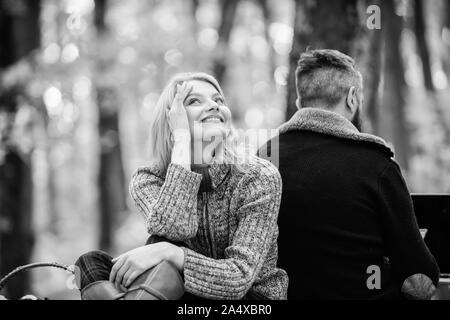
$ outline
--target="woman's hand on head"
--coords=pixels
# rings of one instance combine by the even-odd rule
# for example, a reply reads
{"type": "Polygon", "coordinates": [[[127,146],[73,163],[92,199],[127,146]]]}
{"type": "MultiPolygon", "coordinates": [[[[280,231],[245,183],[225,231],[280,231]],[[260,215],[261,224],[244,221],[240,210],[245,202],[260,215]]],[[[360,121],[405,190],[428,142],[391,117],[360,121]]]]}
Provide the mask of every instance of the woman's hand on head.
{"type": "Polygon", "coordinates": [[[188,119],[186,110],[183,104],[184,101],[192,89],[192,86],[185,82],[181,85],[177,85],[177,92],[171,107],[168,111],[168,120],[174,144],[171,157],[171,162],[183,166],[186,170],[190,170],[191,154],[191,137],[188,119]]]}
{"type": "Polygon", "coordinates": [[[114,264],[110,274],[110,281],[114,282],[116,287],[120,290],[130,287],[137,277],[149,269],[159,264],[164,260],[167,260],[173,263],[179,271],[182,271],[184,260],[184,251],[179,247],[167,242],[158,242],[160,243],[151,244],[131,250],[111,260],[114,264]]]}
{"type": "Polygon", "coordinates": [[[190,141],[190,131],[188,119],[187,115],[186,110],[183,103],[191,91],[192,89],[192,85],[189,85],[188,82],[183,82],[180,86],[178,83],[176,94],[167,115],[170,129],[174,140],[176,141],[182,139],[183,141],[188,140],[190,141]]]}

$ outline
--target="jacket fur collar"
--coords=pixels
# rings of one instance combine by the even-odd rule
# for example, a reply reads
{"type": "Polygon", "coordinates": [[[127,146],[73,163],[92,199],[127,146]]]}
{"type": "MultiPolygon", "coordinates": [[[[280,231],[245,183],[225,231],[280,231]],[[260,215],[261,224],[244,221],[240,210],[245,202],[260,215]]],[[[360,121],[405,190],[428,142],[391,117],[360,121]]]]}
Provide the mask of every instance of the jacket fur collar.
{"type": "Polygon", "coordinates": [[[322,109],[314,108],[302,108],[297,111],[290,120],[280,126],[278,129],[279,134],[295,130],[306,130],[333,136],[340,138],[361,142],[366,142],[375,144],[384,147],[393,157],[393,152],[383,139],[374,135],[366,133],[361,133],[352,123],[342,116],[336,113],[322,109]]]}

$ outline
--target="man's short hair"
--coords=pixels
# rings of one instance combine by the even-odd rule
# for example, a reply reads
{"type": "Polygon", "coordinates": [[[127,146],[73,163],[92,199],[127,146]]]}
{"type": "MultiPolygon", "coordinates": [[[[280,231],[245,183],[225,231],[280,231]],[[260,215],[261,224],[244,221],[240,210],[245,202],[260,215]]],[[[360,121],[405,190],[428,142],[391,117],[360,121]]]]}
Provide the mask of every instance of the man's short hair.
{"type": "Polygon", "coordinates": [[[350,57],[336,50],[323,49],[321,50],[315,50],[307,51],[301,55],[298,64],[296,71],[296,86],[297,92],[300,102],[300,108],[313,107],[318,107],[331,109],[339,103],[347,94],[351,87],[356,87],[358,94],[362,96],[362,77],[360,72],[356,69],[354,60],[350,57]]]}

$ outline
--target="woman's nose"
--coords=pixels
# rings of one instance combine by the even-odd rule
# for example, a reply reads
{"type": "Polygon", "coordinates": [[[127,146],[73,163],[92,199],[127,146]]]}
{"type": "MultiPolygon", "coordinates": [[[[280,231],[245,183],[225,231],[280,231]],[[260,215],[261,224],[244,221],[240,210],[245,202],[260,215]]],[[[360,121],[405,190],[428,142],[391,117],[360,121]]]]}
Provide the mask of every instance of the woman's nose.
{"type": "Polygon", "coordinates": [[[218,103],[214,102],[211,102],[208,106],[208,111],[210,111],[214,110],[219,111],[219,107],[218,103]]]}

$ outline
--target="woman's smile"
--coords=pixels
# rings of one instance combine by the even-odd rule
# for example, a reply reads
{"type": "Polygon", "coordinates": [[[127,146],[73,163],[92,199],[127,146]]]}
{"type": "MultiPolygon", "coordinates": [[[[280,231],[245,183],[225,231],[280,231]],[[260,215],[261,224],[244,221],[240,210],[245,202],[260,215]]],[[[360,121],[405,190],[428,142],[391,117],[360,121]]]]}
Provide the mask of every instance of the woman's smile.
{"type": "Polygon", "coordinates": [[[223,117],[214,115],[210,115],[212,116],[208,116],[201,120],[202,123],[222,123],[224,122],[223,117]]]}

